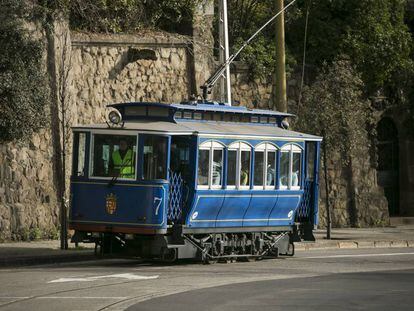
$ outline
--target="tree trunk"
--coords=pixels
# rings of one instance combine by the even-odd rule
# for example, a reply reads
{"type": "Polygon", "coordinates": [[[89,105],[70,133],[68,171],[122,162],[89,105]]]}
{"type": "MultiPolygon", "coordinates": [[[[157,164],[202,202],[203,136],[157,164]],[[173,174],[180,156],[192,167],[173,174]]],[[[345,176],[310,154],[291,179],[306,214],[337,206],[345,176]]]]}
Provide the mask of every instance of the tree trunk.
{"type": "Polygon", "coordinates": [[[58,93],[56,61],[55,39],[54,26],[54,19],[49,15],[45,30],[47,42],[47,69],[49,77],[50,97],[50,106],[51,128],[53,152],[54,183],[59,204],[60,226],[61,224],[60,237],[60,243],[61,249],[67,249],[66,218],[66,211],[64,199],[65,190],[65,186],[62,174],[63,170],[62,157],[62,148],[59,118],[58,93]]]}
{"type": "Polygon", "coordinates": [[[327,163],[327,157],[326,144],[325,135],[323,134],[324,139],[323,146],[323,157],[324,169],[325,189],[325,200],[327,215],[327,228],[326,237],[327,239],[331,239],[331,214],[329,200],[329,186],[328,182],[327,163]]]}

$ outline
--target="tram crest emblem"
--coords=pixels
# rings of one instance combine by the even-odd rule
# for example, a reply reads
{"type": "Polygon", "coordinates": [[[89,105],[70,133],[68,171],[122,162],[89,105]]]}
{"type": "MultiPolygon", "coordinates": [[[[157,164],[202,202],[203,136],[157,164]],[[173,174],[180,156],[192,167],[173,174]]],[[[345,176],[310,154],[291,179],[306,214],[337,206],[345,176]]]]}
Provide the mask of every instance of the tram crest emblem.
{"type": "Polygon", "coordinates": [[[111,193],[110,194],[106,196],[106,212],[111,215],[115,213],[117,206],[117,199],[115,194],[111,193]]]}

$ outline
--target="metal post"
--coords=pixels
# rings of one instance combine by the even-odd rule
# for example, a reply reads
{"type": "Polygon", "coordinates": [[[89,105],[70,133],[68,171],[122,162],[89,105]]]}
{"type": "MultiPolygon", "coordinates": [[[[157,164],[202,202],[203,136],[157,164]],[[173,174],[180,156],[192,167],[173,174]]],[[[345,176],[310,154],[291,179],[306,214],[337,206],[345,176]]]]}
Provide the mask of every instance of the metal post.
{"type": "Polygon", "coordinates": [[[287,111],[286,81],[285,62],[285,48],[284,25],[284,15],[283,10],[284,6],[284,0],[276,0],[276,12],[282,11],[282,12],[276,19],[276,59],[275,78],[274,103],[276,110],[283,112],[287,111]]]}
{"type": "MultiPolygon", "coordinates": [[[[227,0],[219,0],[219,49],[219,57],[220,63],[224,63],[229,57],[228,27],[227,8],[227,0]]],[[[226,68],[225,73],[222,77],[220,84],[220,90],[221,100],[225,102],[231,106],[231,90],[230,69],[230,65],[227,65],[226,68]]]]}

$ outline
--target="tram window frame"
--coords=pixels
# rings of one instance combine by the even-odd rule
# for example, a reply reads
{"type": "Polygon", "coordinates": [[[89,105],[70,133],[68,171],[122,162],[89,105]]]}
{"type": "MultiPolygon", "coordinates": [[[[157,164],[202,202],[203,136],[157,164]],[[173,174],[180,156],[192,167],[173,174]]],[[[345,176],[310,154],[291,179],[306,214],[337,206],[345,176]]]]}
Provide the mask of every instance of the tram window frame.
{"type": "Polygon", "coordinates": [[[206,190],[210,189],[211,190],[217,190],[223,188],[224,172],[224,151],[225,147],[222,143],[215,141],[208,141],[200,144],[198,148],[197,180],[197,189],[206,190]],[[200,152],[204,152],[207,151],[208,159],[207,182],[207,184],[199,184],[200,176],[199,171],[200,173],[200,152]],[[213,172],[218,172],[214,168],[214,156],[217,151],[221,153],[221,158],[220,183],[215,185],[213,182],[214,179],[213,172]]]}
{"type": "Polygon", "coordinates": [[[255,157],[254,168],[254,178],[256,181],[256,153],[263,153],[261,176],[261,181],[259,185],[254,182],[253,189],[258,190],[274,190],[276,187],[277,173],[277,154],[278,150],[277,146],[271,143],[267,142],[263,142],[258,145],[254,148],[255,157]],[[273,177],[273,185],[268,185],[269,155],[273,153],[273,166],[274,170],[273,177]]]}
{"type": "MultiPolygon", "coordinates": [[[[228,152],[232,151],[236,151],[236,185],[227,185],[227,189],[231,189],[246,190],[250,189],[250,185],[252,184],[251,176],[252,177],[251,167],[252,161],[252,146],[245,142],[238,141],[233,143],[228,146],[228,152]],[[249,162],[247,167],[248,169],[248,181],[246,185],[241,185],[241,173],[243,164],[242,161],[242,152],[248,152],[249,156],[249,162]]],[[[227,174],[229,171],[229,163],[227,163],[227,174]]]]}
{"type": "Polygon", "coordinates": [[[279,181],[280,179],[279,185],[279,189],[284,190],[300,190],[301,186],[302,178],[302,165],[303,149],[299,146],[295,144],[286,144],[281,148],[280,153],[281,153],[280,158],[280,167],[278,175],[279,181]],[[289,155],[288,156],[288,172],[287,185],[282,184],[281,180],[282,176],[280,174],[282,171],[282,159],[285,154],[289,155]],[[293,161],[294,155],[296,155],[299,154],[299,158],[298,162],[299,166],[297,177],[297,185],[293,185],[293,165],[294,165],[293,161]]]}
{"type": "MultiPolygon", "coordinates": [[[[89,152],[88,174],[88,178],[92,179],[109,180],[115,177],[119,180],[128,181],[135,181],[137,178],[138,171],[137,173],[138,153],[139,139],[137,133],[127,133],[116,131],[112,132],[106,131],[94,131],[90,133],[89,152]],[[112,175],[104,176],[100,176],[95,174],[95,153],[94,155],[95,149],[95,141],[97,135],[104,136],[109,136],[118,137],[118,141],[120,141],[120,137],[124,136],[129,137],[135,137],[135,144],[132,148],[132,150],[135,154],[134,161],[135,161],[134,172],[134,177],[130,178],[123,177],[119,176],[110,176],[112,175]]],[[[109,156],[111,156],[111,152],[109,149],[109,156]]],[[[113,153],[115,151],[115,147],[114,149],[113,153]]],[[[108,166],[109,169],[109,163],[108,166]]]]}

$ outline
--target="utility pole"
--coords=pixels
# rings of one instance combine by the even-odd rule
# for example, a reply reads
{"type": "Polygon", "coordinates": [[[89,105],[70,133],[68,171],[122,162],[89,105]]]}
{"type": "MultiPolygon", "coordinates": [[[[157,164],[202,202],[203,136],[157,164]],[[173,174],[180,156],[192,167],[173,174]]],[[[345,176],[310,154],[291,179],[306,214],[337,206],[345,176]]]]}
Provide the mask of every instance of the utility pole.
{"type": "MultiPolygon", "coordinates": [[[[276,61],[275,76],[274,103],[274,108],[278,111],[287,112],[286,80],[285,61],[285,42],[284,19],[284,14],[283,12],[275,19],[276,35],[276,61]]],[[[276,12],[282,11],[284,7],[284,0],[276,0],[276,12]]]]}
{"type": "MultiPolygon", "coordinates": [[[[227,0],[219,0],[219,7],[218,5],[219,13],[219,60],[221,64],[225,62],[229,57],[228,27],[227,10],[227,0]]],[[[230,69],[230,65],[227,65],[225,72],[220,80],[220,91],[221,101],[225,102],[231,106],[231,90],[230,69]]]]}

